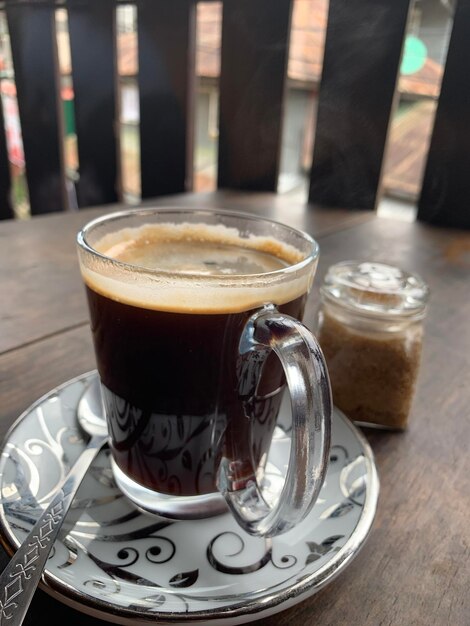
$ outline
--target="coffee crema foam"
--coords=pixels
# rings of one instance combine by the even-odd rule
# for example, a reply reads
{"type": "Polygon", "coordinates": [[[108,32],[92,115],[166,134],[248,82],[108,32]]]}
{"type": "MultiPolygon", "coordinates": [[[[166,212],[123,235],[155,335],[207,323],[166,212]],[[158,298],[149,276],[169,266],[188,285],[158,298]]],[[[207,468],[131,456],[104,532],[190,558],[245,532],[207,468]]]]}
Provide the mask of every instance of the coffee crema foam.
{"type": "Polygon", "coordinates": [[[138,228],[127,228],[105,235],[92,246],[102,255],[127,265],[118,266],[97,258],[85,265],[81,258],[81,271],[88,287],[111,299],[144,308],[177,312],[224,313],[245,311],[267,303],[282,304],[302,295],[309,290],[312,274],[311,268],[304,268],[290,275],[269,274],[296,264],[306,258],[299,249],[273,238],[258,236],[241,237],[238,230],[221,225],[195,224],[186,223],[178,224],[145,224],[138,228]]]}

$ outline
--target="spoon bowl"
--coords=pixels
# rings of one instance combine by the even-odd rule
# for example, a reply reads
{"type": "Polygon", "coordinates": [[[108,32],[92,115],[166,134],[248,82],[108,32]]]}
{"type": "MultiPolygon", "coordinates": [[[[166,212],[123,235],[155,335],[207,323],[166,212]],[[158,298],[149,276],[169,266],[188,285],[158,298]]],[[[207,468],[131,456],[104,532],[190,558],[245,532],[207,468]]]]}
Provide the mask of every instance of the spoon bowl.
{"type": "Polygon", "coordinates": [[[79,402],[77,409],[77,419],[81,428],[91,437],[95,436],[102,437],[107,437],[108,433],[103,404],[99,378],[95,376],[85,390],[79,402]]]}

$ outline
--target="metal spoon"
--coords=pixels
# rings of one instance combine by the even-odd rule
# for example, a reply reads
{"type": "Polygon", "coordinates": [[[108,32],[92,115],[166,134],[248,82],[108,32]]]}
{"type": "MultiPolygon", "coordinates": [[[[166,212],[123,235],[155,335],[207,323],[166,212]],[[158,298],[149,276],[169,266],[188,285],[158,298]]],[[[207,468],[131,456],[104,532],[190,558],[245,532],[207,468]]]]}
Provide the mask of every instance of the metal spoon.
{"type": "Polygon", "coordinates": [[[39,583],[49,555],[75,495],[90,465],[107,440],[108,434],[102,405],[99,381],[95,377],[83,394],[77,407],[77,418],[82,429],[90,435],[91,439],[70,470],[63,484],[0,576],[0,593],[2,598],[15,595],[15,602],[9,604],[8,626],[18,626],[22,624],[36,589],[39,583]]]}

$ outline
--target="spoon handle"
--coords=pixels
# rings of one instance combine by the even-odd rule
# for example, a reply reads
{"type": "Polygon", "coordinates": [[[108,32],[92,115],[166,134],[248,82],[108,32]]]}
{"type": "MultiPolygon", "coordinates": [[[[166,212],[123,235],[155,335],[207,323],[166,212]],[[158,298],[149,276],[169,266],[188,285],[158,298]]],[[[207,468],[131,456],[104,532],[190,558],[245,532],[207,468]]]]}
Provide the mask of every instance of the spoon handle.
{"type": "Polygon", "coordinates": [[[7,621],[9,626],[21,626],[36,589],[40,581],[49,555],[74,497],[85,475],[93,460],[106,441],[107,437],[100,437],[94,436],[90,441],[70,470],[63,484],[31,530],[0,576],[0,624],[3,618],[7,621]]]}

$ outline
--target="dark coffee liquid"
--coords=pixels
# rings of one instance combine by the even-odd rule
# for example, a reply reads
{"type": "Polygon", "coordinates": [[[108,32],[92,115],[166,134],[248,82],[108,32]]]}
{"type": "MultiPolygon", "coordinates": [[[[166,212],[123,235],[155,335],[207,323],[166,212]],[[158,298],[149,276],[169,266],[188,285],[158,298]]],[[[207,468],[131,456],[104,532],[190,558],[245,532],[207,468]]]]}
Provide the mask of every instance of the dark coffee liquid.
{"type": "MultiPolygon", "coordinates": [[[[222,456],[240,462],[240,467],[255,469],[264,462],[268,451],[281,399],[284,377],[279,361],[272,353],[264,359],[258,384],[248,389],[245,381],[251,377],[238,348],[240,337],[248,319],[258,308],[234,313],[224,312],[197,313],[182,311],[163,311],[122,302],[99,291],[90,282],[86,285],[99,372],[104,388],[104,399],[110,432],[113,457],[123,472],[142,485],[163,494],[196,495],[214,492],[218,464],[222,456]],[[243,398],[238,392],[244,387],[243,398]]],[[[301,320],[305,301],[305,294],[277,307],[281,311],[301,320]]]]}
{"type": "MultiPolygon", "coordinates": [[[[238,393],[240,371],[243,367],[238,351],[238,341],[247,320],[253,312],[208,315],[161,312],[132,306],[114,301],[87,288],[98,367],[104,387],[104,400],[110,429],[112,449],[115,461],[128,476],[144,486],[166,494],[194,495],[214,492],[216,469],[221,454],[249,462],[256,468],[268,450],[281,398],[279,391],[283,384],[282,368],[274,355],[267,358],[258,387],[245,395],[252,400],[244,408],[238,393]]],[[[281,311],[298,318],[302,315],[303,297],[280,307],[281,311]]]]}

